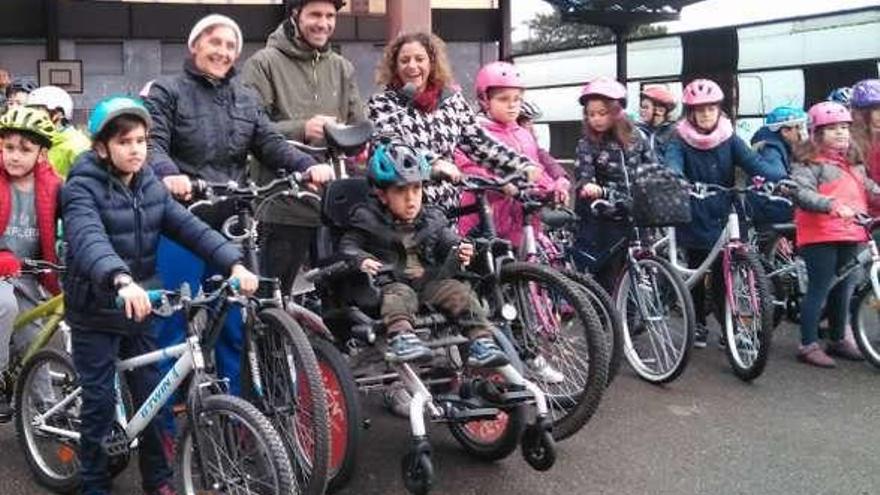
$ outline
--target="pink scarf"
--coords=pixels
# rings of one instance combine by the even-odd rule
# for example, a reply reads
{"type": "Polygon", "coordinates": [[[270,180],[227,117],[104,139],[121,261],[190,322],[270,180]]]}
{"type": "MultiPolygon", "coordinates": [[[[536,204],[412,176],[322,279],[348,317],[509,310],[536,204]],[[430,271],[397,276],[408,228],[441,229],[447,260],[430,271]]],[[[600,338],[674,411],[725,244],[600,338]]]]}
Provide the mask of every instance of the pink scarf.
{"type": "Polygon", "coordinates": [[[711,150],[732,137],[734,131],[730,120],[722,114],[714,130],[708,134],[701,132],[696,128],[686,119],[681,120],[677,125],[677,130],[682,139],[689,145],[700,150],[711,150]]]}

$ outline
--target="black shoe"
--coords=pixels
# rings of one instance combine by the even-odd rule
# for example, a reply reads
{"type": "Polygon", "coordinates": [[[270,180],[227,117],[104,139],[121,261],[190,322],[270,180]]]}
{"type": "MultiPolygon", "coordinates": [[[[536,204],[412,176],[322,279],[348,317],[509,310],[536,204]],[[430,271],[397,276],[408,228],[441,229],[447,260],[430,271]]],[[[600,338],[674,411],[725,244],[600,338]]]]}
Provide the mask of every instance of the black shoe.
{"type": "Polygon", "coordinates": [[[708,335],[709,332],[707,327],[703,324],[698,323],[695,332],[693,347],[698,348],[703,348],[707,347],[708,335]]]}

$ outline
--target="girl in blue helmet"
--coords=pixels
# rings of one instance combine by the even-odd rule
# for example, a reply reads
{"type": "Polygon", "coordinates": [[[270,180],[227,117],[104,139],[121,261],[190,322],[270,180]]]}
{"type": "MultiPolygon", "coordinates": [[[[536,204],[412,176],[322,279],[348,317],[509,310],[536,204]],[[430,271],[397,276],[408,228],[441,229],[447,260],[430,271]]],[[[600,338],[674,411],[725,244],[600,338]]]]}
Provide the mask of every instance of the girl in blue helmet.
{"type": "MultiPolygon", "coordinates": [[[[124,97],[112,97],[97,103],[89,122],[94,149],[79,156],[61,193],[62,214],[65,225],[67,271],[64,278],[66,321],[70,325],[74,365],[82,387],[79,454],[81,464],[82,494],[109,494],[111,489],[107,455],[102,443],[113,426],[115,396],[114,381],[116,360],[155,351],[156,345],[149,321],[151,305],[145,289],[159,287],[156,264],[159,235],[169,236],[241,281],[242,293],[253,293],[257,286],[257,277],[244,268],[240,250],[174,200],[168,190],[145,163],[147,159],[147,134],[151,118],[140,100],[124,97]],[[117,297],[124,301],[123,309],[116,308],[117,297]]],[[[153,422],[140,436],[139,454],[143,488],[146,494],[167,495],[175,493],[170,485],[171,473],[162,445],[160,428],[153,422]]],[[[126,374],[133,401],[140,405],[160,380],[156,364],[132,370],[126,374]]]]}

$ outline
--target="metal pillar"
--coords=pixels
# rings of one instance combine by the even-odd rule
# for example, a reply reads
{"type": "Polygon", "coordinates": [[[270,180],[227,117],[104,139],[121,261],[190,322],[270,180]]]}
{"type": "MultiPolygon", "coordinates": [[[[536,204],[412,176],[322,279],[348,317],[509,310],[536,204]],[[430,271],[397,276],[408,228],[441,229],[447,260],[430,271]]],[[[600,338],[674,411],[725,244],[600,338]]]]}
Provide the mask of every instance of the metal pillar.
{"type": "Polygon", "coordinates": [[[631,32],[631,28],[627,26],[615,26],[611,28],[614,34],[616,47],[616,57],[617,79],[621,84],[626,84],[628,79],[627,68],[627,35],[631,32]]]}
{"type": "Polygon", "coordinates": [[[502,22],[502,33],[499,45],[499,58],[502,60],[509,60],[512,55],[512,42],[511,38],[512,28],[511,0],[500,0],[499,5],[499,9],[502,22]]]}
{"type": "Polygon", "coordinates": [[[47,60],[59,60],[60,52],[59,25],[58,4],[58,0],[44,0],[43,5],[46,16],[46,56],[47,60]]]}
{"type": "Polygon", "coordinates": [[[387,16],[388,20],[386,37],[389,41],[393,39],[402,32],[407,32],[424,31],[431,32],[432,28],[431,9],[430,0],[387,0],[387,16]]]}

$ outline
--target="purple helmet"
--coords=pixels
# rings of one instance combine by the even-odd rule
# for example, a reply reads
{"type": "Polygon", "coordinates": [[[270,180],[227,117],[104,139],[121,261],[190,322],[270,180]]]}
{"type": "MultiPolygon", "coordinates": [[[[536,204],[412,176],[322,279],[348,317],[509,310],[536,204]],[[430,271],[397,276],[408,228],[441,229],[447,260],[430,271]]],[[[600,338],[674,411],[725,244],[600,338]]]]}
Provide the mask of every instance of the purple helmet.
{"type": "Polygon", "coordinates": [[[866,79],[855,84],[852,89],[852,94],[850,102],[853,108],[866,108],[880,105],[880,79],[866,79]]]}

